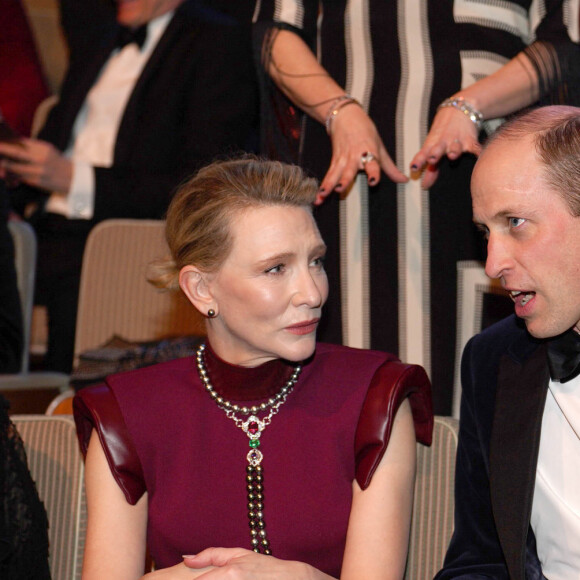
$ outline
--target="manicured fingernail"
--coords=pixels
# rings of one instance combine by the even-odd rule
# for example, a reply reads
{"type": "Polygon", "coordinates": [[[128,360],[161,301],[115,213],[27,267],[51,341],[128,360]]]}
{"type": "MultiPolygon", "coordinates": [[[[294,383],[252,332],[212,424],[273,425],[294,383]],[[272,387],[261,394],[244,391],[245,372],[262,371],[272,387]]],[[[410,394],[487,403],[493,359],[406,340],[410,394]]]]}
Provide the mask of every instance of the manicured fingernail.
{"type": "Polygon", "coordinates": [[[415,164],[412,164],[411,166],[411,170],[416,171],[418,168],[419,167],[415,164]]]}
{"type": "Polygon", "coordinates": [[[183,560],[184,559],[187,558],[192,559],[197,557],[197,554],[193,554],[195,555],[182,555],[183,560]]]}
{"type": "Polygon", "coordinates": [[[338,183],[336,186],[336,189],[341,188],[342,188],[342,183],[338,183]]]}
{"type": "Polygon", "coordinates": [[[369,180],[369,184],[372,185],[374,185],[376,183],[376,179],[375,177],[371,177],[369,180]]]}

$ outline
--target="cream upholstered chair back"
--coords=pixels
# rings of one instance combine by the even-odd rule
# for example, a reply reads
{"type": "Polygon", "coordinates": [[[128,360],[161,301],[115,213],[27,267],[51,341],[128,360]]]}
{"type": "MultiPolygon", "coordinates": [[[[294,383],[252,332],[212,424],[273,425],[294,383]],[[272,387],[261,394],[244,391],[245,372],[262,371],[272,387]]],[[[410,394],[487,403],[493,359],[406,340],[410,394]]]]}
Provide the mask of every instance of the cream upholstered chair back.
{"type": "Polygon", "coordinates": [[[150,262],[169,255],[164,236],[164,222],[159,220],[112,219],[100,223],[90,232],[83,258],[75,342],[75,362],[78,362],[78,355],[85,351],[102,345],[115,334],[131,341],[159,340],[167,337],[199,334],[205,334],[203,318],[181,293],[159,291],[146,281],[146,274],[150,262]]]}
{"type": "Polygon", "coordinates": [[[435,574],[442,566],[444,558],[454,528],[454,486],[456,453],[458,438],[458,422],[455,418],[435,416],[433,442],[430,448],[417,444],[417,470],[409,552],[405,579],[410,580],[431,580],[435,574]]]}
{"type": "Polygon", "coordinates": [[[71,416],[16,415],[11,417],[24,442],[29,468],[41,499],[44,503],[49,520],[50,564],[52,580],[80,580],[86,527],[86,502],[84,490],[84,463],[78,446],[74,421],[71,416]]]}

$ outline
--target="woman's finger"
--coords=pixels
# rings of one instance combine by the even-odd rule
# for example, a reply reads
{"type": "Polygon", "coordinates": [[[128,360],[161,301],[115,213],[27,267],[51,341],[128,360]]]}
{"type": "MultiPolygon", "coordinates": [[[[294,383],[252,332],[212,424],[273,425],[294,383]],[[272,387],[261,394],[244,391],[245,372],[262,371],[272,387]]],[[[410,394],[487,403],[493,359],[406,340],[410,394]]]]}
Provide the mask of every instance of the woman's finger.
{"type": "Polygon", "coordinates": [[[385,147],[381,142],[379,149],[380,153],[380,165],[382,169],[385,173],[393,182],[398,183],[406,183],[409,179],[405,174],[401,172],[392,160],[385,147]]]}
{"type": "Polygon", "coordinates": [[[439,173],[438,165],[430,165],[428,164],[425,168],[422,179],[421,184],[423,189],[428,189],[433,186],[436,181],[438,177],[439,173]]]}
{"type": "Polygon", "coordinates": [[[468,143],[464,148],[464,152],[468,152],[478,156],[481,152],[482,147],[478,140],[473,139],[469,139],[468,143]]]}
{"type": "Polygon", "coordinates": [[[448,145],[446,151],[447,157],[452,160],[457,159],[463,152],[463,148],[462,144],[460,140],[456,138],[451,141],[448,145]]]}
{"type": "Polygon", "coordinates": [[[361,155],[360,162],[362,167],[360,168],[366,173],[367,177],[369,186],[375,186],[380,180],[381,167],[377,156],[370,152],[366,151],[361,155]]]}
{"type": "Polygon", "coordinates": [[[252,554],[251,551],[241,548],[220,548],[212,547],[206,549],[195,555],[187,555],[183,556],[183,560],[186,566],[190,568],[201,568],[213,566],[219,567],[224,566],[231,562],[233,559],[252,554]]]}
{"type": "Polygon", "coordinates": [[[319,197],[323,200],[334,191],[337,187],[341,187],[343,185],[342,180],[342,175],[345,165],[344,161],[336,160],[334,155],[327,172],[320,185],[319,192],[319,197]]]}

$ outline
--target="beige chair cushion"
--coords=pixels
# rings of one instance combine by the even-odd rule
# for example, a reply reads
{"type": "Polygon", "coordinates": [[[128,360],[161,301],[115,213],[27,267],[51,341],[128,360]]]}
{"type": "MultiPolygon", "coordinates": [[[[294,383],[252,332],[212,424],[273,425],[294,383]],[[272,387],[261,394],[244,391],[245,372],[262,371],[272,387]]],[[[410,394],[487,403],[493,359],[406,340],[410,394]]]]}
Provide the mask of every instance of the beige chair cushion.
{"type": "Polygon", "coordinates": [[[164,222],[155,220],[114,219],[101,222],[90,232],[83,258],[75,344],[75,366],[78,366],[78,354],[102,345],[115,335],[134,342],[162,339],[177,336],[206,334],[203,318],[181,293],[163,292],[154,288],[146,279],[148,267],[151,261],[165,257],[169,252],[164,239],[164,222]]]}
{"type": "Polygon", "coordinates": [[[458,422],[455,418],[435,416],[433,442],[430,448],[417,444],[417,471],[409,553],[405,578],[409,580],[431,580],[435,574],[442,566],[444,558],[454,528],[454,484],[456,453],[458,438],[458,422]]]}
{"type": "Polygon", "coordinates": [[[84,492],[84,463],[78,446],[74,422],[71,416],[16,415],[11,417],[24,442],[29,468],[47,512],[49,521],[50,567],[53,580],[73,580],[81,578],[82,561],[86,526],[86,500],[84,492]]]}

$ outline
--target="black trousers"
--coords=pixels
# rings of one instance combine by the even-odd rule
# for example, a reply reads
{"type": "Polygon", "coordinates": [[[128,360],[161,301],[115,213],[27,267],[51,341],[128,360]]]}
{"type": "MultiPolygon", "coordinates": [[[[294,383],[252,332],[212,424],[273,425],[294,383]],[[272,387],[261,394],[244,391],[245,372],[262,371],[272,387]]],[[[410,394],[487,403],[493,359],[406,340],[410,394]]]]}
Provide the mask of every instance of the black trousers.
{"type": "Polygon", "coordinates": [[[80,278],[83,254],[87,236],[95,223],[85,220],[70,220],[60,215],[48,213],[42,213],[34,216],[31,220],[35,228],[38,241],[38,250],[35,291],[35,303],[46,306],[48,314],[48,349],[45,365],[48,370],[70,373],[72,369],[80,278]]]}

